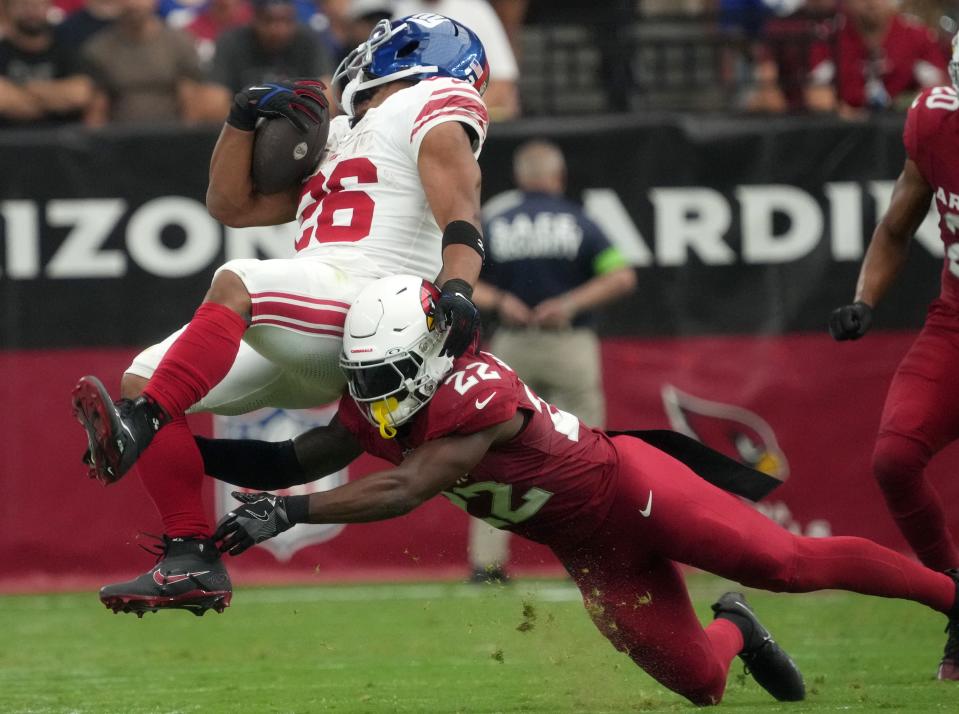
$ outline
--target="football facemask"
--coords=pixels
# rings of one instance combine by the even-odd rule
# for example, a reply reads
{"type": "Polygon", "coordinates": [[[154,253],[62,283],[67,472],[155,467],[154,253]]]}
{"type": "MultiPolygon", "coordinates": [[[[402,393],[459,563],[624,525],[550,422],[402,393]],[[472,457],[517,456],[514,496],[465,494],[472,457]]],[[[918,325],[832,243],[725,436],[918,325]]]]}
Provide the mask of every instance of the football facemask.
{"type": "Polygon", "coordinates": [[[349,393],[368,421],[377,427],[381,436],[387,439],[395,437],[399,426],[405,423],[433,397],[441,381],[452,368],[452,358],[440,356],[447,333],[435,329],[433,313],[438,292],[433,285],[413,276],[392,276],[372,283],[360,293],[348,312],[344,332],[343,354],[340,363],[347,376],[349,393]]]}

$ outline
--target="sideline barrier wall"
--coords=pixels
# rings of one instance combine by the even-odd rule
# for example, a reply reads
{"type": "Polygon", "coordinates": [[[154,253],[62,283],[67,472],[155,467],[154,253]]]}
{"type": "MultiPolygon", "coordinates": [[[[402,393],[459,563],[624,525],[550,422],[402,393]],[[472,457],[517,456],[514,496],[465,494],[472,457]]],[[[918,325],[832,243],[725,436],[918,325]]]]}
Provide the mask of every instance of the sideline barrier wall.
{"type": "MultiPolygon", "coordinates": [[[[824,331],[829,310],[851,298],[862,254],[902,164],[901,117],[883,117],[865,125],[799,117],[770,120],[663,116],[522,122],[494,127],[481,161],[487,200],[510,189],[510,152],[525,138],[548,135],[567,152],[572,194],[579,198],[638,267],[638,292],[606,313],[601,324],[610,428],[675,428],[695,434],[711,446],[785,476],[787,483],[760,507],[788,527],[805,535],[860,534],[900,549],[904,546],[869,475],[870,454],[886,388],[937,290],[943,255],[934,214],[921,228],[907,268],[879,311],[872,333],[860,343],[835,344],[824,331]]],[[[215,267],[228,258],[287,256],[296,234],[292,227],[226,230],[207,215],[203,203],[213,131],[153,130],[0,132],[0,434],[0,588],[72,587],[139,572],[149,560],[136,548],[138,530],[158,531],[158,520],[133,475],[108,490],[85,480],[79,460],[84,440],[70,413],[69,391],[77,376],[96,372],[114,390],[133,353],[185,323],[201,299],[215,267]]],[[[397,521],[344,527],[324,542],[274,553],[259,548],[230,564],[240,580],[432,577],[466,573],[466,516],[441,498],[397,521]]],[[[959,481],[951,476],[957,452],[946,450],[930,467],[946,503],[959,503],[959,481]]],[[[515,541],[518,571],[556,570],[547,551],[515,541]]],[[[251,418],[269,433],[278,434],[269,413],[251,418]]],[[[366,458],[349,471],[353,479],[376,465],[366,458]]],[[[209,434],[213,420],[197,416],[196,428],[209,434]]],[[[953,510],[951,525],[959,529],[959,511],[953,510]]]]}

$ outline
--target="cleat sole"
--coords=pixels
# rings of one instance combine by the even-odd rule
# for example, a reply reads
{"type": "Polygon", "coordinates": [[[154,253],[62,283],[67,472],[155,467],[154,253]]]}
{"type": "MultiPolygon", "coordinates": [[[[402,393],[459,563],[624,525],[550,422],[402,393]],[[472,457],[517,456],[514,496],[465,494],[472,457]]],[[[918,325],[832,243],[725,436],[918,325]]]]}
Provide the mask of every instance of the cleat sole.
{"type": "Polygon", "coordinates": [[[85,376],[80,379],[72,391],[73,411],[75,417],[87,433],[91,460],[88,474],[90,478],[95,478],[105,485],[109,485],[119,480],[123,474],[119,469],[122,456],[116,445],[116,435],[121,428],[113,410],[113,404],[103,384],[95,376],[85,376]]]}
{"type": "Polygon", "coordinates": [[[101,597],[101,602],[115,613],[136,613],[140,619],[145,612],[157,612],[162,609],[166,610],[179,609],[187,610],[198,616],[202,616],[207,610],[212,609],[221,614],[230,605],[232,597],[232,591],[214,591],[194,590],[177,596],[139,596],[135,595],[123,596],[115,595],[101,597]]]}

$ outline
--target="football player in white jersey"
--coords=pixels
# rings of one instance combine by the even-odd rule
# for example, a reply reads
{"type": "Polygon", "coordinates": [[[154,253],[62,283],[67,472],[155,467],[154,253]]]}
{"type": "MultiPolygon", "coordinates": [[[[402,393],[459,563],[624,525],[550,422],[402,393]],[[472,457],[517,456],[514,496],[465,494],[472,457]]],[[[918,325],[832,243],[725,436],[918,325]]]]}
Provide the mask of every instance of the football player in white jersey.
{"type": "Polygon", "coordinates": [[[489,121],[481,95],[490,75],[482,43],[467,27],[440,15],[419,14],[391,22],[384,20],[341,64],[334,77],[334,92],[345,114],[332,120],[327,145],[314,172],[303,185],[279,194],[257,194],[250,179],[254,129],[259,118],[281,116],[301,127],[318,120],[326,104],[318,81],[304,80],[252,86],[238,93],[212,156],[207,204],[212,216],[232,227],[298,223],[293,259],[233,260],[218,268],[204,301],[188,326],[137,356],[120,381],[122,398],[115,403],[96,377],[82,377],[73,392],[74,413],[87,433],[89,475],[107,484],[117,481],[136,463],[142,482],[159,511],[165,527],[157,566],[133,580],[101,588],[100,599],[113,610],[142,613],[160,608],[186,608],[198,614],[230,604],[231,583],[212,543],[201,495],[204,472],[201,458],[184,416],[188,410],[238,415],[261,407],[306,408],[329,402],[341,395],[345,382],[338,366],[346,310],[363,286],[390,273],[411,273],[442,285],[437,317],[450,328],[445,350],[454,357],[466,349],[478,326],[478,313],[470,298],[482,265],[483,245],[479,229],[479,156],[489,121]]]}

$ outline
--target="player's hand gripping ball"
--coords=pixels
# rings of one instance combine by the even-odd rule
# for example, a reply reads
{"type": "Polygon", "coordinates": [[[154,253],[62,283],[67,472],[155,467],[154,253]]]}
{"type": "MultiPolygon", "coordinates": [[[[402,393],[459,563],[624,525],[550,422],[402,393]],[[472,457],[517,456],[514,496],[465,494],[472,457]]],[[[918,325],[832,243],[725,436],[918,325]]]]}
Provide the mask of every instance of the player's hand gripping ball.
{"type": "Polygon", "coordinates": [[[279,193],[295,186],[314,170],[326,144],[329,130],[329,112],[328,103],[323,93],[325,87],[321,81],[309,79],[299,79],[286,82],[265,83],[248,87],[237,93],[227,123],[246,132],[255,130],[251,173],[255,189],[262,194],[279,193]]]}

